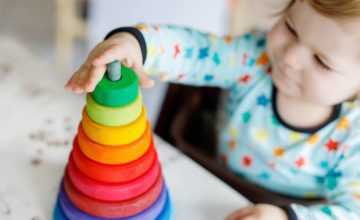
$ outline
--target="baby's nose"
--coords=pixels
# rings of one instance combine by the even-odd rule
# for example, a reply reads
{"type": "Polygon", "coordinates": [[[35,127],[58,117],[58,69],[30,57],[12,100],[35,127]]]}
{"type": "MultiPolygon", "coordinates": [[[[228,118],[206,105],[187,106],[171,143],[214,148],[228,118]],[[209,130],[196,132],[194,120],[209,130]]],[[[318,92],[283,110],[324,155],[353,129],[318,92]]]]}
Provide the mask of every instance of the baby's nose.
{"type": "Polygon", "coordinates": [[[284,51],[283,58],[284,59],[283,61],[284,63],[287,67],[297,71],[301,70],[301,69],[304,64],[306,53],[305,49],[300,45],[296,43],[295,43],[287,46],[284,51]]]}

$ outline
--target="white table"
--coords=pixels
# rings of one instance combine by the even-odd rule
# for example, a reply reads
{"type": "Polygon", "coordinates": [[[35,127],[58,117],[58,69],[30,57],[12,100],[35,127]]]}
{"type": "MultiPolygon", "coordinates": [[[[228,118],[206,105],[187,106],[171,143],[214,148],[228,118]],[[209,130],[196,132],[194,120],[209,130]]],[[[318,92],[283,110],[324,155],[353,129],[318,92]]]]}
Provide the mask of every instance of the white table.
{"type": "MultiPolygon", "coordinates": [[[[84,105],[85,98],[67,92],[62,88],[65,79],[56,78],[61,74],[51,74],[54,70],[16,42],[0,39],[0,184],[0,220],[50,220],[59,185],[68,156],[71,149],[71,143],[81,116],[81,111],[84,105]]],[[[228,213],[249,203],[246,199],[208,172],[158,137],[154,136],[164,174],[173,202],[175,218],[181,220],[213,220],[223,219],[228,213]]]]}

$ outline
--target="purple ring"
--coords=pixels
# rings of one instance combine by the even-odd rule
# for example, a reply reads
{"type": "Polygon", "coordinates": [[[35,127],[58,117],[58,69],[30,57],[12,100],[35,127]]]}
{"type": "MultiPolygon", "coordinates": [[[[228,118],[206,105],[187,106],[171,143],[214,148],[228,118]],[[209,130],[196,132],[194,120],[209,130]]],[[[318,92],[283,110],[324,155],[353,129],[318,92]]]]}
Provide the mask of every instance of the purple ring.
{"type": "Polygon", "coordinates": [[[160,195],[157,199],[151,206],[140,213],[139,213],[135,215],[124,218],[104,218],[93,216],[81,211],[81,210],[77,208],[71,203],[66,194],[64,188],[63,183],[61,183],[60,191],[59,195],[60,205],[65,215],[71,220],[102,220],[106,219],[113,220],[127,220],[150,219],[156,219],[162,211],[165,205],[166,199],[168,193],[165,184],[163,187],[160,195]]]}
{"type": "MultiPolygon", "coordinates": [[[[156,220],[168,220],[172,219],[172,209],[169,193],[167,193],[166,197],[166,201],[163,209],[159,215],[160,216],[157,216],[156,220]]],[[[65,215],[60,205],[60,202],[58,198],[53,213],[53,220],[69,220],[65,215]]]]}

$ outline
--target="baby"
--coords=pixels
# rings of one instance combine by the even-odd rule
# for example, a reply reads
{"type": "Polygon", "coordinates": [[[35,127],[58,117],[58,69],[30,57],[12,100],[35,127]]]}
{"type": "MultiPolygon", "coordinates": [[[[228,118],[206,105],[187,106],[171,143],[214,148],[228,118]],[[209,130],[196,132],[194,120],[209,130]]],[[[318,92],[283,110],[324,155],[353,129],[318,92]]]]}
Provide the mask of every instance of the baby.
{"type": "Polygon", "coordinates": [[[220,37],[186,28],[165,25],[161,26],[148,26],[144,25],[116,29],[108,34],[105,40],[97,45],[91,52],[87,60],[71,78],[65,86],[68,90],[78,93],[93,91],[98,81],[103,77],[107,64],[117,59],[137,73],[142,86],[148,88],[154,86],[154,82],[147,76],[152,73],[161,72],[161,80],[200,86],[215,86],[224,88],[230,91],[226,106],[226,120],[220,134],[219,155],[230,170],[249,181],[276,193],[303,198],[314,198],[323,197],[327,199],[327,204],[304,206],[296,203],[280,207],[268,204],[258,204],[237,210],[228,216],[227,220],[240,219],[303,219],[339,219],[343,220],[360,219],[360,127],[360,103],[356,97],[360,90],[360,0],[292,0],[280,19],[268,33],[251,33],[236,37],[220,37]]]}

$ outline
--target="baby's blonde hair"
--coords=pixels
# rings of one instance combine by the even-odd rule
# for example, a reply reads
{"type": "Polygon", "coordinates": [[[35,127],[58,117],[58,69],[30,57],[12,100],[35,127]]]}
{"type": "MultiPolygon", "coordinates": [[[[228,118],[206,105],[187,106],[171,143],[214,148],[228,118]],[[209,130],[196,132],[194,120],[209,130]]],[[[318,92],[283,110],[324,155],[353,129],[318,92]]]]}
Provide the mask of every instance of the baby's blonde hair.
{"type": "MultiPolygon", "coordinates": [[[[335,19],[344,20],[360,17],[360,0],[299,0],[302,1],[307,1],[316,11],[325,16],[330,17],[335,19]]],[[[285,9],[284,12],[292,6],[296,0],[291,0],[290,2],[285,9]]]]}

